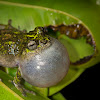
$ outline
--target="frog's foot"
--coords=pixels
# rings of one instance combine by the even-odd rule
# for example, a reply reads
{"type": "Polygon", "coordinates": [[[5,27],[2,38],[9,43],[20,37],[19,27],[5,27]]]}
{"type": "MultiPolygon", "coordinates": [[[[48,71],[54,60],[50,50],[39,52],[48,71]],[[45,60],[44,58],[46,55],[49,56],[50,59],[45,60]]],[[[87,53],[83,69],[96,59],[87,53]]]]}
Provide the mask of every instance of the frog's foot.
{"type": "Polygon", "coordinates": [[[23,96],[27,96],[26,93],[29,93],[33,95],[36,95],[36,93],[30,90],[25,89],[21,84],[17,84],[13,81],[14,84],[17,89],[21,92],[23,96]]]}
{"type": "Polygon", "coordinates": [[[23,96],[26,96],[26,93],[23,88],[21,84],[16,84],[13,80],[13,83],[17,89],[21,92],[23,96]]]}
{"type": "Polygon", "coordinates": [[[25,89],[23,86],[23,77],[22,79],[21,74],[19,68],[18,70],[15,77],[14,78],[13,83],[17,89],[21,92],[23,96],[26,96],[26,93],[30,93],[34,95],[36,95],[36,93],[30,90],[25,89]]]}
{"type": "Polygon", "coordinates": [[[29,93],[33,95],[36,95],[36,93],[30,90],[28,90],[24,88],[22,89],[26,92],[24,93],[29,93]]]}

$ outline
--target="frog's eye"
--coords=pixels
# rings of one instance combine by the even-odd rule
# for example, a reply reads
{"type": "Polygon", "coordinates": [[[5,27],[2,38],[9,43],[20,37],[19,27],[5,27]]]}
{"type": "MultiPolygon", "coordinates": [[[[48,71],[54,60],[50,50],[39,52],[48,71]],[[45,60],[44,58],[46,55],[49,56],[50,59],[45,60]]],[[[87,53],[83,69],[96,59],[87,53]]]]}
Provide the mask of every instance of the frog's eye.
{"type": "Polygon", "coordinates": [[[38,47],[37,46],[35,41],[30,41],[28,44],[28,49],[33,50],[34,50],[38,47]]]}

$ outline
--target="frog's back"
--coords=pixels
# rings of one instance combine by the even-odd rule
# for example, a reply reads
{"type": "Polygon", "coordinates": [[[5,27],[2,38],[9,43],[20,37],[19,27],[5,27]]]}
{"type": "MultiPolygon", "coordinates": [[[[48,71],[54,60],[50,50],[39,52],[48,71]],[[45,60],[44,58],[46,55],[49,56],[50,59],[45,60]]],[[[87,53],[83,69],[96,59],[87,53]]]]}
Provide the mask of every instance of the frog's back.
{"type": "Polygon", "coordinates": [[[25,36],[26,34],[24,30],[24,32],[19,30],[20,29],[14,28],[11,24],[11,20],[9,20],[8,23],[8,25],[0,24],[0,66],[12,67],[14,66],[15,68],[16,64],[15,58],[16,60],[18,56],[22,54],[20,53],[22,53],[24,48],[26,48],[27,41],[27,37],[25,36]]]}
{"type": "Polygon", "coordinates": [[[7,67],[8,65],[8,68],[11,64],[13,66],[18,65],[19,61],[21,62],[21,58],[27,54],[27,53],[36,51],[36,53],[39,49],[41,52],[41,48],[42,49],[47,45],[45,44],[50,43],[50,37],[44,33],[47,31],[42,27],[36,27],[34,30],[27,33],[26,31],[21,31],[20,29],[14,28],[11,24],[11,20],[9,20],[8,23],[8,25],[6,25],[0,24],[0,66],[5,66],[7,67]]]}
{"type": "Polygon", "coordinates": [[[28,40],[25,38],[25,34],[22,30],[21,32],[20,30],[13,27],[11,25],[10,21],[8,21],[8,25],[6,25],[0,24],[0,55],[11,55],[11,54],[15,56],[16,55],[20,54],[21,53],[23,48],[23,43],[25,46],[25,42],[28,40]]]}

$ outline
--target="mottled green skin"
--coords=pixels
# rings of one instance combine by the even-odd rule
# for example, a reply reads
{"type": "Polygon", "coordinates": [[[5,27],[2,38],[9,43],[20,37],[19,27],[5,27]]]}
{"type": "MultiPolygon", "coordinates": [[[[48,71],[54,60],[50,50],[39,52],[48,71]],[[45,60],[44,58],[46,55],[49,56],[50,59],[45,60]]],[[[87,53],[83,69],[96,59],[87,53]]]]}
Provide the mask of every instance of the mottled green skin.
{"type": "Polygon", "coordinates": [[[21,55],[23,51],[24,49],[24,51],[26,50],[28,52],[34,50],[33,49],[29,50],[31,49],[27,47],[30,45],[30,46],[33,46],[35,45],[32,45],[32,42],[31,45],[30,44],[28,46],[28,42],[29,43],[31,42],[30,41],[34,41],[36,46],[35,47],[34,49],[40,48],[42,46],[48,42],[49,40],[49,36],[45,35],[41,30],[40,27],[35,28],[35,29],[34,31],[30,31],[28,34],[24,29],[24,31],[20,31],[20,29],[17,29],[11,26],[11,20],[9,20],[8,23],[8,25],[6,25],[0,24],[0,55],[12,55],[16,56],[17,55],[21,55]]]}

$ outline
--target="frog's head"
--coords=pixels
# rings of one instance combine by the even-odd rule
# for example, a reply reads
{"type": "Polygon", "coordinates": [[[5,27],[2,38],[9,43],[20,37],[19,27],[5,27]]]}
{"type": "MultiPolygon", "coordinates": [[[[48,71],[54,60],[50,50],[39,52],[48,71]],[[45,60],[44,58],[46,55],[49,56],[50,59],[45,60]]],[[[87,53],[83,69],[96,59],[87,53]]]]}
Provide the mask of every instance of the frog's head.
{"type": "Polygon", "coordinates": [[[50,42],[50,38],[47,34],[46,36],[46,30],[42,27],[36,27],[34,30],[29,32],[29,37],[31,37],[31,39],[28,44],[28,48],[31,50],[32,50],[43,47],[43,46],[49,42],[50,42]]]}

